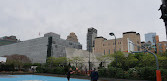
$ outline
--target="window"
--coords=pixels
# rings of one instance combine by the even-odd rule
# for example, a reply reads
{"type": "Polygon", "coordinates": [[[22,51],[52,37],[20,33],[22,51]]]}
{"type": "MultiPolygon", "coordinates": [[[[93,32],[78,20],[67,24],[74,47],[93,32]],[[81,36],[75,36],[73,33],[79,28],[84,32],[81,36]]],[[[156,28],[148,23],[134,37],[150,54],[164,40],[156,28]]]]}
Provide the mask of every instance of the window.
{"type": "Polygon", "coordinates": [[[104,51],[104,56],[105,54],[105,49],[104,51]]]}
{"type": "Polygon", "coordinates": [[[109,55],[110,53],[110,48],[109,50],[109,55]]]}
{"type": "Polygon", "coordinates": [[[57,45],[55,45],[55,48],[57,48],[57,45]]]}
{"type": "Polygon", "coordinates": [[[139,44],[139,41],[137,41],[137,44],[139,44]]]}
{"type": "Polygon", "coordinates": [[[70,43],[69,41],[69,45],[72,45],[71,41],[70,43]]]}
{"type": "Polygon", "coordinates": [[[54,41],[51,42],[54,44],[56,44],[56,42],[54,41]]]}
{"type": "Polygon", "coordinates": [[[93,48],[95,44],[95,41],[93,41],[93,46],[92,44],[93,48]]]}
{"type": "Polygon", "coordinates": [[[138,47],[138,51],[140,51],[140,47],[138,47]]]}

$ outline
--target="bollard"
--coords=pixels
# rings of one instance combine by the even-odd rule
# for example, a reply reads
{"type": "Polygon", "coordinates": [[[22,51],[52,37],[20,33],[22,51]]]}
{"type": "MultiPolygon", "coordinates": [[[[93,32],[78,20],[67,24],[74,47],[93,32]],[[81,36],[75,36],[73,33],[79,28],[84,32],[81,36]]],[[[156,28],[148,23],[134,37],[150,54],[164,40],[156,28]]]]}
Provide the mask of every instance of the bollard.
{"type": "Polygon", "coordinates": [[[156,70],[156,77],[157,81],[162,81],[161,78],[161,74],[160,70],[156,70]]]}

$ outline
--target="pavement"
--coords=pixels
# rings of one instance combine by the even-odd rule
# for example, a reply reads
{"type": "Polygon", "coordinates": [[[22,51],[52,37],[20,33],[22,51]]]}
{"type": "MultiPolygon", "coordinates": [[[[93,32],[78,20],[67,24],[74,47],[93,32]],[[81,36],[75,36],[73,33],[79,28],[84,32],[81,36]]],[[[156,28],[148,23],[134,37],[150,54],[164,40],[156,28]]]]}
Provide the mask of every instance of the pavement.
{"type": "Polygon", "coordinates": [[[150,81],[148,80],[133,80],[121,79],[111,79],[105,80],[101,79],[97,81],[150,81]]]}
{"type": "MultiPolygon", "coordinates": [[[[97,81],[151,81],[149,80],[131,80],[125,79],[121,79],[107,78],[99,78],[99,80],[97,81]]],[[[48,76],[61,77],[66,77],[66,75],[61,75],[53,74],[39,73],[35,73],[35,75],[41,75],[48,76]]],[[[84,76],[72,75],[71,78],[83,79],[87,79],[90,80],[90,77],[88,76],[84,76]]]]}

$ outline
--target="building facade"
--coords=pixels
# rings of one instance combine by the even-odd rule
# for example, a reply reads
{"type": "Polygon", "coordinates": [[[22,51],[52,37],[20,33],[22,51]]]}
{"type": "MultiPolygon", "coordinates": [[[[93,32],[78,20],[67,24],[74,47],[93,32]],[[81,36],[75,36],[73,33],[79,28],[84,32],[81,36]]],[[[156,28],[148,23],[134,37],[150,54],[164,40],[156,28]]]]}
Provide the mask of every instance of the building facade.
{"type": "Polygon", "coordinates": [[[7,45],[19,42],[19,40],[15,37],[17,36],[3,36],[5,37],[1,37],[0,40],[0,46],[7,45]]]}
{"type": "MultiPolygon", "coordinates": [[[[116,39],[116,51],[128,52],[129,48],[128,48],[130,44],[128,41],[128,40],[132,41],[135,45],[141,46],[140,34],[132,31],[133,32],[127,32],[123,33],[123,38],[120,38],[116,39]]],[[[93,49],[95,54],[98,53],[105,54],[103,55],[108,54],[112,54],[114,53],[115,45],[115,39],[107,40],[106,38],[100,37],[96,37],[95,42],[94,48],[93,49]]],[[[140,48],[136,47],[138,46],[133,46],[133,48],[134,50],[132,51],[140,51],[140,48]]]]}
{"type": "Polygon", "coordinates": [[[163,42],[159,42],[159,53],[165,53],[167,49],[167,41],[161,41],[163,42]]]}
{"type": "Polygon", "coordinates": [[[94,41],[97,36],[97,30],[94,28],[88,28],[87,37],[87,51],[92,52],[94,50],[92,49],[94,46],[94,41]]]}
{"type": "Polygon", "coordinates": [[[66,57],[66,52],[65,48],[69,48],[82,49],[82,45],[78,42],[75,42],[67,40],[61,39],[59,34],[53,33],[48,33],[43,36],[45,37],[42,37],[34,39],[29,40],[16,43],[8,45],[2,46],[0,46],[0,56],[10,55],[17,54],[21,55],[25,55],[30,58],[30,60],[34,63],[45,63],[46,61],[47,56],[60,57],[66,57]],[[52,40],[50,41],[52,41],[50,45],[51,45],[51,49],[48,49],[49,45],[49,39],[51,36],[52,40]],[[48,54],[48,50],[49,51],[51,52],[49,56],[48,54]]]}
{"type": "MultiPolygon", "coordinates": [[[[152,52],[159,54],[160,51],[160,47],[159,46],[160,46],[159,37],[158,35],[155,35],[155,33],[152,34],[152,33],[150,34],[150,33],[148,33],[149,35],[147,37],[145,36],[145,38],[150,37],[150,40],[148,40],[146,42],[142,42],[142,47],[146,48],[146,49],[150,50],[152,52]],[[151,38],[153,38],[151,39],[151,38]],[[152,41],[152,42],[151,41],[152,41]]],[[[143,51],[145,50],[143,49],[143,51]]],[[[146,35],[146,34],[145,35],[146,35]]]]}
{"type": "Polygon", "coordinates": [[[145,42],[148,43],[146,42],[151,42],[152,45],[155,45],[156,44],[155,39],[156,33],[148,33],[146,34],[145,35],[145,42]]]}
{"type": "Polygon", "coordinates": [[[69,33],[71,34],[67,36],[67,40],[75,42],[78,42],[78,39],[74,32],[71,32],[73,33],[69,33]]]}

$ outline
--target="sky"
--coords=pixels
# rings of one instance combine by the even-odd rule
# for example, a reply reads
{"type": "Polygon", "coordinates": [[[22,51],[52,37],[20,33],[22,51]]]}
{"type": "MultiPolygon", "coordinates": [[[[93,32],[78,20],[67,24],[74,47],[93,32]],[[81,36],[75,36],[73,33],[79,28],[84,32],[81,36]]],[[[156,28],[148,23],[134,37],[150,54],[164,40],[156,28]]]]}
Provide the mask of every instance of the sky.
{"type": "Polygon", "coordinates": [[[144,35],[145,33],[154,32],[160,37],[160,41],[165,41],[166,39],[165,28],[164,23],[163,21],[159,19],[162,13],[158,10],[161,4],[161,0],[0,0],[0,37],[13,35],[18,36],[16,37],[22,41],[23,41],[40,37],[42,37],[45,33],[52,32],[56,33],[61,35],[61,38],[66,39],[70,32],[75,32],[78,37],[79,41],[83,46],[83,49],[86,49],[86,41],[87,29],[91,27],[97,28],[98,32],[98,36],[102,36],[108,39],[113,39],[114,37],[109,36],[110,31],[111,32],[115,33],[115,34],[117,38],[121,38],[123,32],[134,31],[135,31],[141,35],[141,40],[144,41],[145,39],[144,35]]]}

